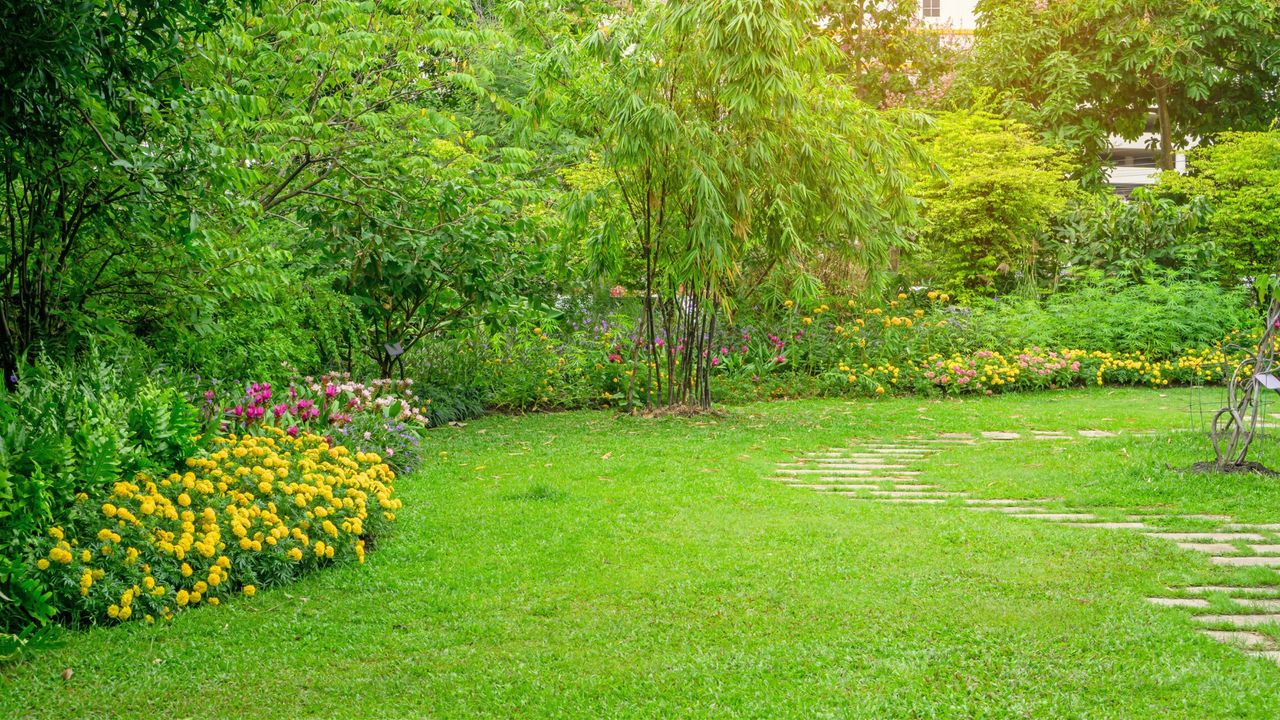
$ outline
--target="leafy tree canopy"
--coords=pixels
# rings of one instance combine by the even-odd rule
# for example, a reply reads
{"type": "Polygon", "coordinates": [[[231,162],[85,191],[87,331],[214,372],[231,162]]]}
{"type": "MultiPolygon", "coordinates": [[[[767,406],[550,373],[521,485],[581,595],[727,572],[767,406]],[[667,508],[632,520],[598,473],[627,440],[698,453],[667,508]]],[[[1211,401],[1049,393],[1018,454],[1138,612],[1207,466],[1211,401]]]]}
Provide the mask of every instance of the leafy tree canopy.
{"type": "Polygon", "coordinates": [[[1227,129],[1262,129],[1276,118],[1280,100],[1274,89],[1280,84],[1280,5],[1270,0],[1220,0],[1216,2],[1187,2],[1183,0],[1056,0],[1050,3],[1021,0],[980,0],[978,38],[966,74],[969,80],[1003,92],[1007,111],[1038,129],[1051,142],[1077,148],[1083,161],[1094,163],[1106,154],[1109,134],[1136,140],[1145,130],[1150,113],[1155,112],[1160,166],[1172,169],[1175,148],[1194,138],[1227,129]]]}

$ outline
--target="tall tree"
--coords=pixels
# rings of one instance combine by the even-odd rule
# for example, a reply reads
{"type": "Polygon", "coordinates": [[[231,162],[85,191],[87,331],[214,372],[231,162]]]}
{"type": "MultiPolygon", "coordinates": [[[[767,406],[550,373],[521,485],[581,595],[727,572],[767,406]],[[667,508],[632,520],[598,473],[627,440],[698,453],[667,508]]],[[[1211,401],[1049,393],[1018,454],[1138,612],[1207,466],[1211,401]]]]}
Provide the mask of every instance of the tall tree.
{"type": "Polygon", "coordinates": [[[1062,210],[1078,186],[1067,178],[1069,163],[1061,150],[1038,144],[1033,132],[1024,125],[979,109],[944,113],[924,137],[929,149],[948,176],[923,179],[919,189],[925,207],[921,243],[935,283],[959,293],[1008,292],[1016,288],[1019,281],[1032,282],[1039,253],[1039,237],[1048,230],[1053,216],[1062,210]]]}
{"type": "Polygon", "coordinates": [[[0,173],[5,241],[0,248],[0,363],[7,376],[39,344],[60,341],[70,333],[106,322],[94,309],[104,296],[133,302],[152,294],[169,276],[172,259],[180,260],[191,235],[183,195],[193,170],[206,161],[201,145],[187,134],[189,111],[186,90],[175,68],[197,39],[220,22],[229,4],[224,0],[15,0],[0,7],[0,127],[0,173]]]}
{"type": "Polygon", "coordinates": [[[1220,0],[1216,2],[1188,2],[1184,0],[979,0],[977,40],[967,74],[974,80],[1004,92],[1010,112],[1044,132],[1052,141],[1080,148],[1082,159],[1096,164],[1108,148],[1109,133],[1134,140],[1144,132],[1149,115],[1155,112],[1159,167],[1172,170],[1177,146],[1224,129],[1261,129],[1276,118],[1280,105],[1280,5],[1272,0],[1220,0]]]}
{"type": "MultiPolygon", "coordinates": [[[[626,209],[594,245],[606,259],[620,255],[609,247],[621,242],[643,265],[644,343],[649,378],[642,390],[652,403],[710,405],[709,343],[717,322],[723,322],[753,262],[762,274],[792,266],[821,249],[882,270],[890,248],[905,243],[916,209],[908,194],[909,164],[925,162],[907,132],[892,120],[857,101],[851,88],[832,70],[843,61],[839,49],[812,24],[818,7],[807,0],[679,0],[641,3],[630,16],[605,23],[583,43],[572,90],[575,113],[586,125],[582,135],[598,137],[601,163],[610,170],[626,209]]],[[[919,121],[903,113],[902,122],[919,121]]]]}
{"type": "Polygon", "coordinates": [[[820,4],[818,27],[836,43],[844,55],[844,60],[839,66],[860,99],[869,104],[882,107],[903,105],[928,106],[938,102],[949,87],[960,50],[945,40],[942,34],[924,25],[920,17],[918,0],[826,0],[820,4]]]}
{"type": "Polygon", "coordinates": [[[240,15],[210,41],[188,68],[204,99],[208,131],[225,150],[237,190],[219,211],[223,225],[279,224],[296,230],[307,254],[326,266],[315,278],[339,277],[339,290],[350,296],[363,317],[362,349],[386,377],[396,359],[426,337],[481,309],[509,301],[514,277],[527,277],[538,270],[528,251],[538,232],[524,208],[538,196],[540,172],[529,149],[494,136],[504,126],[509,102],[493,91],[486,60],[509,50],[510,38],[480,16],[471,3],[454,0],[401,0],[373,3],[350,0],[268,0],[240,15]]]}

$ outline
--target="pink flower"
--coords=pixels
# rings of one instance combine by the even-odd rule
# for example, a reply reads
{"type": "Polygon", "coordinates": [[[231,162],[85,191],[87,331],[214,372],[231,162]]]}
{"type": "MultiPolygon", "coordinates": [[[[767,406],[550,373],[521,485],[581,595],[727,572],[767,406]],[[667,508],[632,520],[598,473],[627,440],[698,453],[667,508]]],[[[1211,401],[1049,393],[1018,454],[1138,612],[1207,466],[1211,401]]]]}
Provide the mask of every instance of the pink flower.
{"type": "Polygon", "coordinates": [[[211,402],[215,399],[215,392],[212,389],[205,391],[204,396],[205,400],[211,402]]]}
{"type": "Polygon", "coordinates": [[[713,356],[710,361],[712,366],[718,366],[721,361],[719,356],[713,356]]]}
{"type": "Polygon", "coordinates": [[[293,437],[297,437],[299,433],[299,429],[296,425],[292,425],[286,430],[287,434],[293,437]]]}
{"type": "Polygon", "coordinates": [[[288,412],[288,404],[278,404],[273,407],[273,413],[275,418],[278,419],[280,418],[288,412]]]}
{"type": "Polygon", "coordinates": [[[610,363],[618,363],[622,362],[622,356],[616,353],[612,353],[607,356],[610,363]]]}
{"type": "Polygon", "coordinates": [[[335,397],[338,392],[337,387],[332,384],[328,384],[325,388],[325,393],[326,397],[331,399],[335,397]]]}

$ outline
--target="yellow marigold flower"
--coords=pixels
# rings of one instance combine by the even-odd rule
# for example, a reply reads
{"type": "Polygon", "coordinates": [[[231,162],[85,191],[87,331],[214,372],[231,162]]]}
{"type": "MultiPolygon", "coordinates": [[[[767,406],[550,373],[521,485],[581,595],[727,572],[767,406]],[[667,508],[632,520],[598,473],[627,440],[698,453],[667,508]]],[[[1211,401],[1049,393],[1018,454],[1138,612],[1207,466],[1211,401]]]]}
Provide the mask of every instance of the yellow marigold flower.
{"type": "Polygon", "coordinates": [[[50,536],[57,540],[64,540],[64,535],[63,530],[59,527],[54,527],[49,530],[50,536]]]}
{"type": "Polygon", "coordinates": [[[113,604],[108,607],[107,613],[110,618],[116,618],[119,616],[121,609],[118,605],[113,604]]]}
{"type": "Polygon", "coordinates": [[[178,495],[178,504],[184,507],[188,507],[191,503],[191,499],[189,495],[185,492],[178,495]]]}
{"type": "Polygon", "coordinates": [[[288,551],[287,556],[292,560],[296,562],[301,561],[303,556],[301,550],[295,547],[288,551]]]}
{"type": "Polygon", "coordinates": [[[47,570],[50,566],[49,560],[45,558],[40,558],[36,563],[37,568],[42,571],[47,570]]]}
{"type": "Polygon", "coordinates": [[[192,575],[193,571],[190,565],[184,562],[181,566],[180,571],[183,577],[189,577],[192,575]]]}
{"type": "Polygon", "coordinates": [[[116,506],[110,503],[105,503],[100,507],[104,515],[110,518],[115,516],[117,512],[116,506]]]}
{"type": "Polygon", "coordinates": [[[242,590],[243,594],[247,597],[253,597],[256,593],[256,586],[249,584],[251,585],[245,585],[242,590]]]}

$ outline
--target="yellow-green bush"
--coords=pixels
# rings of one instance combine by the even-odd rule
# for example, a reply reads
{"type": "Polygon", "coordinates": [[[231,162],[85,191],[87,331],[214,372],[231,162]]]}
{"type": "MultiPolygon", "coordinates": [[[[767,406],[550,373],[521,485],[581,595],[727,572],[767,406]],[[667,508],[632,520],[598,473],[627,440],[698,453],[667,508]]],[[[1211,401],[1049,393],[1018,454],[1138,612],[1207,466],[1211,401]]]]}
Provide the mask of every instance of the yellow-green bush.
{"type": "Polygon", "coordinates": [[[376,455],[354,452],[308,433],[295,437],[270,427],[265,436],[233,436],[213,439],[213,451],[188,459],[186,471],[158,479],[140,473],[133,481],[121,481],[99,498],[80,493],[69,524],[52,528],[37,565],[62,615],[74,622],[170,618],[176,610],[204,603],[215,605],[236,594],[252,596],[258,588],[287,581],[319,565],[351,558],[363,562],[369,540],[393,520],[402,501],[393,497],[394,472],[376,455]]]}

